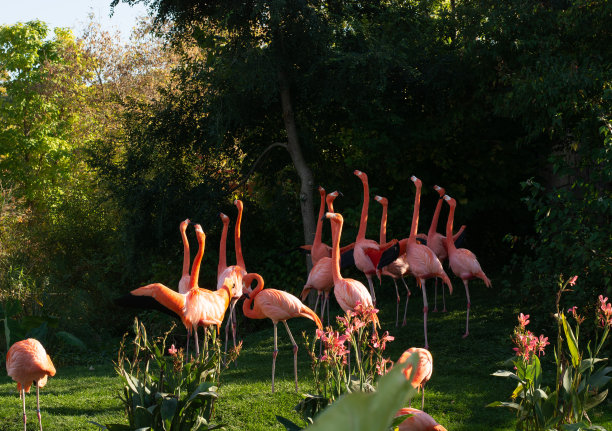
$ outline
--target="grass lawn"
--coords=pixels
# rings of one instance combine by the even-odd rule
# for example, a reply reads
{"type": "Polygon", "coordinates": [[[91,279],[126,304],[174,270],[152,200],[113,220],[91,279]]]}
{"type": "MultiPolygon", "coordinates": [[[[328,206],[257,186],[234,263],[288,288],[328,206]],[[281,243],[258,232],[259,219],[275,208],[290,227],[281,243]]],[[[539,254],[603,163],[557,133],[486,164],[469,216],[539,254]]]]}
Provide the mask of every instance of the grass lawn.
{"type": "MultiPolygon", "coordinates": [[[[514,417],[509,411],[484,407],[494,400],[506,400],[514,387],[511,381],[491,376],[512,353],[509,336],[516,321],[517,309],[501,300],[494,289],[485,289],[481,283],[474,283],[471,293],[473,303],[470,318],[470,336],[462,340],[465,326],[465,293],[459,288],[452,297],[447,297],[448,313],[430,313],[428,330],[430,349],[434,359],[434,370],[432,378],[426,387],[425,410],[449,430],[514,430],[514,417]]],[[[264,329],[250,334],[244,338],[243,350],[236,365],[224,373],[214,422],[226,424],[228,430],[284,430],[274,416],[283,416],[297,423],[304,424],[293,408],[301,398],[293,389],[292,349],[283,326],[279,325],[279,354],[277,359],[276,392],[273,396],[270,389],[273,337],[272,324],[268,321],[264,329]]],[[[121,384],[110,363],[94,366],[93,371],[85,366],[62,367],[41,392],[41,407],[44,427],[48,430],[93,430],[99,429],[86,421],[91,420],[101,423],[125,423],[122,406],[117,397],[121,384]]],[[[414,289],[408,312],[410,318],[407,327],[394,328],[395,308],[393,286],[385,279],[383,290],[377,289],[383,328],[397,338],[387,346],[388,355],[395,361],[406,348],[423,345],[422,300],[420,292],[414,289]]],[[[0,431],[22,430],[21,405],[14,383],[2,372],[0,378],[0,431]]],[[[302,332],[315,330],[312,321],[294,318],[289,324],[300,347],[298,364],[300,392],[311,392],[314,388],[308,357],[302,346],[302,332]]],[[[608,400],[590,416],[599,425],[612,429],[612,404],[608,400]]],[[[34,390],[27,398],[28,429],[37,430],[34,390]]],[[[546,360],[543,365],[548,374],[544,377],[550,382],[553,368],[546,360]]],[[[433,309],[433,287],[427,293],[433,309]]],[[[552,359],[552,350],[549,346],[547,359],[552,359]]],[[[413,407],[420,407],[420,400],[415,400],[413,407]]],[[[339,308],[332,308],[332,314],[338,314],[339,308]]]]}

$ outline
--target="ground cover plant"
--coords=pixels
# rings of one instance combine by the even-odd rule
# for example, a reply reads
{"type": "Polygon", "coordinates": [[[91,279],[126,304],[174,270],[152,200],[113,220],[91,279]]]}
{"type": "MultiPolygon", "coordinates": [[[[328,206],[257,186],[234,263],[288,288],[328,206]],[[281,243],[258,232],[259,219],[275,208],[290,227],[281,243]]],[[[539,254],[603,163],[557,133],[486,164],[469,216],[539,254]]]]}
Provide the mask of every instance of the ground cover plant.
{"type": "MultiPolygon", "coordinates": [[[[457,292],[447,298],[448,313],[432,313],[430,320],[430,346],[434,359],[434,373],[426,388],[425,410],[449,430],[514,430],[515,417],[511,412],[484,406],[512,392],[515,383],[490,375],[501,367],[512,352],[510,335],[520,310],[517,306],[500,301],[496,291],[481,286],[473,288],[472,299],[473,330],[468,338],[461,339],[465,316],[465,298],[457,292]]],[[[282,416],[305,427],[301,415],[293,409],[303,399],[301,393],[315,393],[316,387],[310,368],[310,359],[304,347],[299,350],[300,392],[296,394],[294,388],[291,344],[287,338],[279,337],[279,352],[276,372],[277,386],[275,395],[270,393],[272,334],[268,326],[244,336],[243,349],[235,365],[227,369],[219,386],[219,396],[212,422],[225,425],[227,430],[285,430],[275,416],[282,416]]],[[[41,392],[42,423],[47,429],[70,430],[94,430],[98,428],[87,421],[127,424],[122,403],[118,397],[124,386],[108,360],[105,364],[89,366],[58,366],[58,372],[41,392]]],[[[385,283],[380,291],[381,323],[396,339],[386,347],[385,353],[394,361],[407,348],[422,343],[421,297],[414,293],[409,304],[409,320],[406,327],[395,328],[394,291],[391,283],[385,283]],[[385,292],[394,293],[386,297],[385,292]]],[[[0,378],[0,431],[16,431],[23,429],[19,400],[15,385],[4,373],[0,378]]],[[[603,427],[612,428],[612,409],[607,400],[590,414],[592,420],[603,427]]],[[[297,320],[294,325],[296,334],[306,331],[313,332],[311,324],[297,320]]],[[[34,414],[31,394],[25,400],[28,412],[34,414]]],[[[554,370],[552,354],[541,359],[548,362],[548,370],[554,370]]],[[[332,305],[331,310],[336,316],[340,313],[339,307],[332,305]]]]}

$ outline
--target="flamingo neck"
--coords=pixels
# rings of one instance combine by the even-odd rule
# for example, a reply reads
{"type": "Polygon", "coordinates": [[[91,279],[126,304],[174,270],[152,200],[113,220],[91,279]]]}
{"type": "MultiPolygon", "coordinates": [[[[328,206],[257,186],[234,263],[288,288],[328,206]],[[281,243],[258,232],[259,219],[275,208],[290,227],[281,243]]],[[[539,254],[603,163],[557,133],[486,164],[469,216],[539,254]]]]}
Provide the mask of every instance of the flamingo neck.
{"type": "Polygon", "coordinates": [[[181,230],[181,235],[184,248],[184,254],[183,263],[182,276],[189,275],[189,273],[190,253],[189,244],[185,230],[181,230]]]}
{"type": "Polygon", "coordinates": [[[318,214],[316,230],[314,239],[313,246],[321,244],[322,232],[323,223],[322,220],[325,210],[325,191],[321,189],[320,191],[321,201],[319,212],[318,214]]]}
{"type": "Polygon", "coordinates": [[[443,202],[443,198],[440,198],[437,203],[435,210],[430,227],[428,233],[428,239],[432,239],[437,230],[438,222],[443,202]]]}
{"type": "Polygon", "coordinates": [[[223,220],[223,226],[220,243],[219,252],[219,261],[218,266],[217,277],[219,277],[222,272],[227,268],[226,247],[226,243],[229,221],[230,220],[223,220]]]}
{"type": "Polygon", "coordinates": [[[456,205],[449,205],[450,207],[449,212],[446,229],[446,242],[449,255],[451,251],[455,251],[456,247],[454,243],[452,232],[453,228],[454,217],[455,209],[456,205]]]}
{"type": "Polygon", "coordinates": [[[418,184],[416,184],[416,189],[414,206],[413,213],[410,235],[409,237],[410,241],[416,243],[416,236],[418,227],[418,223],[420,203],[421,186],[418,184]]]}
{"type": "Polygon", "coordinates": [[[361,240],[365,239],[366,232],[367,228],[367,224],[369,203],[369,186],[367,178],[362,179],[364,195],[361,215],[359,229],[357,237],[357,240],[361,240]]]}
{"type": "Polygon", "coordinates": [[[257,286],[251,293],[247,299],[243,303],[243,312],[246,317],[253,319],[258,319],[265,318],[266,316],[254,309],[252,306],[257,295],[262,290],[264,286],[264,281],[260,274],[254,273],[248,273],[243,277],[243,281],[246,286],[251,283],[254,278],[257,282],[257,286]]]}
{"type": "Polygon", "coordinates": [[[241,245],[241,240],[240,236],[241,232],[240,230],[242,217],[242,205],[240,205],[238,209],[238,214],[236,222],[235,227],[234,237],[235,243],[236,263],[244,269],[245,269],[245,265],[242,252],[241,245]]]}
{"type": "Polygon", "coordinates": [[[198,242],[199,246],[198,251],[195,257],[193,262],[190,281],[189,288],[192,289],[197,286],[198,286],[198,282],[201,262],[204,254],[205,244],[205,238],[199,235],[198,236],[198,242]]]}
{"type": "MultiPolygon", "coordinates": [[[[327,207],[327,211],[331,213],[333,213],[335,212],[333,208],[333,202],[335,198],[334,196],[328,195],[326,198],[327,207]]],[[[320,218],[324,217],[323,216],[321,213],[320,218]]]]}
{"type": "Polygon", "coordinates": [[[379,242],[381,245],[386,243],[386,230],[388,205],[383,203],[383,208],[382,212],[380,230],[380,238],[379,242]]]}
{"type": "Polygon", "coordinates": [[[342,279],[340,271],[340,239],[342,227],[342,223],[338,223],[333,220],[331,224],[332,236],[332,275],[334,284],[342,279]]]}

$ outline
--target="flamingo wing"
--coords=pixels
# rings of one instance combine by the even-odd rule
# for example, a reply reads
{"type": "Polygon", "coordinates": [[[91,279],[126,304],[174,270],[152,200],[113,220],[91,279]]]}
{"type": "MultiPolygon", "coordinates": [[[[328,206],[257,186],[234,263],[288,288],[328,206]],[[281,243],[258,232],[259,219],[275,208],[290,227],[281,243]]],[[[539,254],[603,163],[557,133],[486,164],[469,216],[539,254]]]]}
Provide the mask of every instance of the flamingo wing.
{"type": "Polygon", "coordinates": [[[153,298],[162,305],[182,317],[185,304],[185,295],[177,292],[159,283],[154,283],[136,289],[131,291],[131,295],[138,296],[147,296],[153,298]]]}

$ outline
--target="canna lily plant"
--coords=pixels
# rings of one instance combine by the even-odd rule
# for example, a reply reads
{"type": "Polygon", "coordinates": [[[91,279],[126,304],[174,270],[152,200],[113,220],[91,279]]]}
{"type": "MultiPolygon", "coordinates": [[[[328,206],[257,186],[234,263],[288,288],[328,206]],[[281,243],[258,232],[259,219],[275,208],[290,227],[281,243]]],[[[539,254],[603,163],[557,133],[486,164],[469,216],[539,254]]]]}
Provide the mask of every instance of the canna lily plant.
{"type": "Polygon", "coordinates": [[[550,344],[547,337],[541,335],[537,337],[525,328],[529,322],[529,315],[519,314],[519,324],[514,330],[512,338],[516,355],[506,363],[514,366],[514,372],[503,370],[493,373],[494,376],[510,378],[517,381],[517,386],[511,395],[512,402],[495,401],[487,406],[492,407],[505,407],[517,410],[517,430],[546,430],[551,429],[574,430],[602,430],[603,428],[593,425],[588,415],[588,411],[605,400],[609,391],[604,388],[611,379],[612,367],[607,366],[607,358],[598,358],[599,354],[608,336],[612,322],[612,306],[603,295],[599,295],[596,319],[602,334],[597,336],[593,345],[588,340],[585,352],[579,348],[580,326],[586,319],[579,315],[577,307],[572,307],[567,311],[575,321],[574,329],[560,306],[561,295],[576,283],[577,275],[565,281],[560,277],[556,303],[557,340],[554,351],[556,368],[556,375],[554,390],[542,386],[542,370],[539,355],[544,353],[546,346],[550,344]]]}

